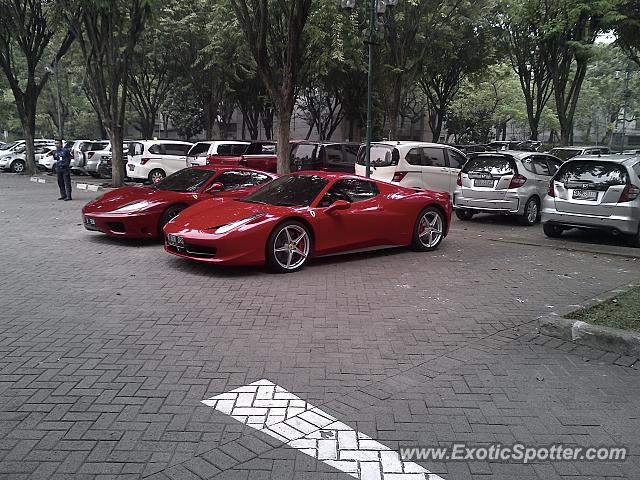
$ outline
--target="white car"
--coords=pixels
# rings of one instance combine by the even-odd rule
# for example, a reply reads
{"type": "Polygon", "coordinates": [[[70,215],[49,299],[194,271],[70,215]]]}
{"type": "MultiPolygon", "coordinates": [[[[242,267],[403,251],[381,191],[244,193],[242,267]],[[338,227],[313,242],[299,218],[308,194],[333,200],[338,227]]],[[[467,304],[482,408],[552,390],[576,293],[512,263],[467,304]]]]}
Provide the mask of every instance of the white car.
{"type": "MultiPolygon", "coordinates": [[[[371,143],[371,178],[388,182],[411,188],[417,188],[452,194],[455,190],[459,171],[468,159],[460,150],[447,145],[425,142],[403,141],[393,142],[392,141],[371,143]]],[[[361,145],[358,155],[356,165],[356,174],[364,176],[366,172],[365,157],[366,147],[361,145]]]]}
{"type": "Polygon", "coordinates": [[[156,184],[166,177],[182,169],[186,168],[186,162],[187,154],[193,145],[192,143],[172,140],[145,140],[129,142],[127,172],[127,176],[136,181],[143,181],[148,180],[151,184],[156,184]]]}
{"type": "Polygon", "coordinates": [[[243,155],[251,142],[245,141],[209,141],[196,143],[188,153],[187,158],[187,167],[200,166],[206,165],[208,163],[208,159],[213,156],[238,156],[243,155]]]}
{"type": "MultiPolygon", "coordinates": [[[[26,156],[24,143],[13,151],[13,152],[0,157],[0,169],[8,170],[14,173],[23,173],[26,167],[26,156]]],[[[45,157],[51,151],[55,149],[55,144],[37,144],[34,150],[36,166],[38,165],[41,159],[45,157]]]]}

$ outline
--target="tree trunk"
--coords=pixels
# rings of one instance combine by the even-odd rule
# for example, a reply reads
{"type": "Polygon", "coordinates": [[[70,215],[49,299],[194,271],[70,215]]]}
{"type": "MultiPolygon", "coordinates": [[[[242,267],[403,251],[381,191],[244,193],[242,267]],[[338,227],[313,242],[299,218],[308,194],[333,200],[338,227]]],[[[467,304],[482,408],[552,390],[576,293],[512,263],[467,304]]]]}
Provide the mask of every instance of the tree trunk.
{"type": "Polygon", "coordinates": [[[277,173],[280,175],[286,174],[290,172],[290,149],[289,145],[290,137],[290,128],[292,111],[286,108],[279,108],[277,114],[278,125],[277,144],[277,173]]]}
{"type": "Polygon", "coordinates": [[[27,84],[26,94],[15,90],[13,90],[16,101],[16,107],[22,128],[25,141],[25,152],[26,162],[25,169],[26,173],[33,175],[37,173],[37,167],[35,163],[34,144],[35,131],[36,103],[35,95],[33,95],[33,88],[27,84]]]}
{"type": "Polygon", "coordinates": [[[429,120],[429,124],[432,134],[432,142],[438,143],[442,129],[443,121],[444,116],[442,111],[436,109],[431,116],[430,114],[429,120]]]}
{"type": "Polygon", "coordinates": [[[35,116],[29,118],[25,118],[22,125],[25,142],[26,171],[30,175],[35,175],[37,172],[37,168],[35,162],[34,144],[35,122],[35,116]]]}
{"type": "Polygon", "coordinates": [[[125,173],[124,168],[123,143],[123,128],[119,125],[109,129],[109,137],[112,147],[112,186],[116,188],[124,185],[124,179],[125,173]]]}

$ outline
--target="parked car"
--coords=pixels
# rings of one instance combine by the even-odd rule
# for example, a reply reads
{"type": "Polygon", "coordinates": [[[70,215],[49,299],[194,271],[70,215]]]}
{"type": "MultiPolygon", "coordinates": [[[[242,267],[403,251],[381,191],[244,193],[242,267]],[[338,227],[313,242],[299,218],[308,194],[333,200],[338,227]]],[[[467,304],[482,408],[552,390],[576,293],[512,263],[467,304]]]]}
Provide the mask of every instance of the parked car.
{"type": "Polygon", "coordinates": [[[330,171],[334,172],[355,173],[355,164],[360,144],[356,143],[322,142],[295,141],[291,143],[290,166],[291,172],[307,170],[330,171]]]}
{"type": "Polygon", "coordinates": [[[187,207],[207,199],[227,199],[244,197],[266,183],[277,177],[273,174],[240,168],[214,168],[207,166],[183,169],[167,177],[151,187],[125,187],[114,190],[87,204],[83,209],[83,222],[86,229],[102,232],[110,236],[133,238],[157,237],[162,234],[162,227],[187,207]]]}
{"type": "Polygon", "coordinates": [[[164,227],[166,251],[171,254],[205,262],[236,265],[266,265],[277,272],[293,272],[302,268],[312,256],[324,256],[356,250],[394,246],[410,246],[418,251],[431,251],[439,247],[449,230],[451,214],[450,198],[448,194],[428,191],[420,191],[352,175],[323,172],[306,173],[302,172],[280,177],[247,197],[233,201],[206,201],[189,208],[164,227]]]}
{"type": "MultiPolygon", "coordinates": [[[[85,169],[88,174],[96,178],[109,178],[111,175],[110,170],[111,166],[112,152],[111,143],[109,143],[104,149],[93,152],[92,151],[84,152],[87,156],[87,160],[85,165],[85,169]],[[108,165],[108,175],[106,168],[108,165]]],[[[123,143],[123,157],[125,172],[126,170],[128,147],[129,143],[123,143]]]]}
{"type": "Polygon", "coordinates": [[[596,158],[587,156],[580,156],[565,162],[554,176],[548,187],[548,195],[543,202],[542,219],[544,233],[550,237],[559,237],[566,229],[602,230],[616,235],[620,234],[629,235],[635,247],[640,247],[640,157],[632,156],[607,155],[596,158]]]}
{"type": "Polygon", "coordinates": [[[469,159],[458,175],[457,186],[453,198],[453,204],[456,215],[460,220],[470,220],[476,213],[495,213],[517,215],[522,225],[533,225],[538,221],[541,203],[547,192],[549,182],[552,176],[562,164],[560,159],[547,154],[528,152],[506,152],[481,153],[469,159]]]}
{"type": "Polygon", "coordinates": [[[207,160],[207,165],[220,166],[240,166],[270,172],[277,172],[277,162],[276,143],[272,141],[255,141],[250,143],[243,154],[233,153],[226,155],[210,155],[207,160]]]}
{"type": "Polygon", "coordinates": [[[186,160],[187,154],[193,145],[192,143],[173,140],[144,140],[130,142],[128,152],[127,176],[136,181],[148,181],[153,184],[158,183],[167,176],[172,174],[186,167],[186,160]]]}
{"type": "Polygon", "coordinates": [[[493,150],[485,144],[470,144],[468,145],[450,145],[454,148],[462,152],[468,156],[474,153],[489,151],[493,150]]]}
{"type": "Polygon", "coordinates": [[[109,140],[82,140],[75,142],[71,149],[72,159],[70,164],[71,172],[77,175],[89,175],[89,171],[86,166],[91,162],[92,168],[95,166],[95,162],[93,158],[97,152],[105,149],[109,144],[109,140]]]}
{"type": "Polygon", "coordinates": [[[498,151],[506,150],[513,151],[520,151],[535,152],[539,151],[542,146],[542,142],[536,140],[514,141],[502,141],[496,140],[491,142],[487,145],[488,149],[492,149],[498,151]]]}
{"type": "Polygon", "coordinates": [[[568,160],[577,156],[594,155],[606,155],[610,154],[610,150],[608,147],[600,146],[593,146],[581,147],[572,146],[570,147],[556,147],[550,150],[548,153],[564,161],[568,160]]]}
{"type": "Polygon", "coordinates": [[[196,143],[190,150],[187,155],[187,166],[193,166],[206,165],[209,157],[221,155],[222,156],[237,156],[241,155],[246,151],[247,147],[251,142],[245,141],[205,141],[196,143]]]}
{"type": "MultiPolygon", "coordinates": [[[[0,158],[0,169],[8,170],[14,173],[21,173],[25,171],[26,165],[26,148],[24,144],[22,144],[11,153],[0,158]]],[[[55,149],[55,144],[51,144],[47,145],[36,145],[34,151],[36,165],[37,167],[42,158],[46,157],[47,154],[55,149]]]]}
{"type": "MultiPolygon", "coordinates": [[[[418,188],[453,194],[456,186],[457,174],[467,160],[466,156],[458,150],[448,145],[420,142],[378,142],[371,145],[371,177],[375,179],[395,183],[405,187],[418,188]]],[[[356,174],[364,176],[366,172],[365,157],[366,149],[363,145],[359,150],[356,166],[356,174]]]]}
{"type": "MultiPolygon", "coordinates": [[[[0,159],[5,156],[17,153],[17,151],[24,148],[25,144],[25,140],[19,140],[5,145],[1,151],[0,149],[0,159]]],[[[38,147],[46,145],[55,145],[55,140],[49,139],[34,139],[34,147],[38,147]]]]}

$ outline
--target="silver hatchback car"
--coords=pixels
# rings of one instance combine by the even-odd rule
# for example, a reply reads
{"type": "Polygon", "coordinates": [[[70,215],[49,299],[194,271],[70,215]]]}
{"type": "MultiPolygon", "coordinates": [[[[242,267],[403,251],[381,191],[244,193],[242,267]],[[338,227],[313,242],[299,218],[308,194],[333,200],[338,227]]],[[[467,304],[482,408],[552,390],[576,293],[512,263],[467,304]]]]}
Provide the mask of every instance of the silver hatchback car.
{"type": "Polygon", "coordinates": [[[542,199],[546,196],[549,182],[563,162],[551,155],[534,152],[502,151],[480,153],[468,160],[458,175],[457,186],[453,198],[453,204],[457,217],[462,220],[469,220],[477,213],[500,213],[517,215],[520,223],[524,225],[534,225],[538,220],[542,199]]]}
{"type": "Polygon", "coordinates": [[[634,246],[640,247],[640,156],[632,156],[609,155],[598,157],[578,157],[563,164],[549,184],[548,195],[543,203],[542,218],[544,233],[550,237],[559,237],[565,229],[575,228],[604,230],[614,234],[623,234],[631,236],[634,246]]]}

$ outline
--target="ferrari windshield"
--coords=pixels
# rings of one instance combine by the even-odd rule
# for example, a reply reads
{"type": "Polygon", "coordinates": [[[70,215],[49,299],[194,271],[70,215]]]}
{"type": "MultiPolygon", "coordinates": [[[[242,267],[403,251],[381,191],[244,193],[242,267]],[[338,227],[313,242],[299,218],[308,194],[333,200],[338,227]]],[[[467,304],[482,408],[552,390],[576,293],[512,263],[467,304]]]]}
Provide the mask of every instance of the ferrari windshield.
{"type": "Polygon", "coordinates": [[[281,177],[269,183],[257,191],[240,200],[245,202],[284,206],[293,206],[300,207],[309,206],[327,184],[328,180],[322,177],[314,175],[300,175],[296,174],[281,177]]]}
{"type": "Polygon", "coordinates": [[[155,186],[158,190],[163,190],[181,192],[193,192],[197,191],[204,186],[215,173],[213,170],[194,168],[187,168],[179,171],[167,177],[155,186]]]}

